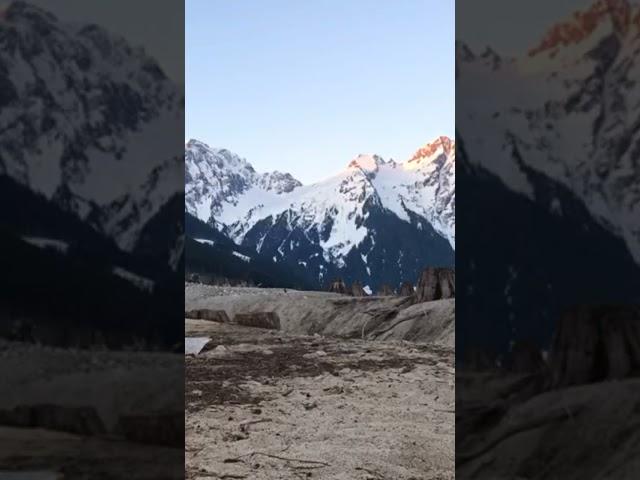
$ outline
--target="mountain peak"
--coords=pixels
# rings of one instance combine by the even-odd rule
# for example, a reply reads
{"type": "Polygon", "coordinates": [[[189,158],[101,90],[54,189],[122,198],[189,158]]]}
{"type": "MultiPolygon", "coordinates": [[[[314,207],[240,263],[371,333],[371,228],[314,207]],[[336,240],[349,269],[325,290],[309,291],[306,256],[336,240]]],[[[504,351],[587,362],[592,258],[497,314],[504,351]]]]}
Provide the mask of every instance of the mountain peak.
{"type": "Polygon", "coordinates": [[[186,144],[186,148],[203,148],[208,150],[212,150],[212,148],[207,144],[206,143],[196,139],[190,139],[186,144]]]}
{"type": "Polygon", "coordinates": [[[383,158],[377,155],[365,154],[360,154],[348,164],[348,169],[360,168],[361,170],[368,171],[377,171],[380,165],[386,164],[383,158]]]}
{"type": "Polygon", "coordinates": [[[413,162],[420,163],[424,160],[433,158],[437,154],[440,152],[448,156],[455,150],[455,142],[447,136],[440,136],[432,142],[427,144],[416,151],[408,162],[411,163],[413,162]]]}
{"type": "Polygon", "coordinates": [[[14,22],[17,20],[24,20],[38,24],[52,23],[57,21],[57,17],[48,11],[32,4],[19,0],[0,6],[0,20],[8,22],[14,22]]]}
{"type": "Polygon", "coordinates": [[[640,29],[640,10],[633,12],[633,7],[628,0],[597,0],[586,10],[574,12],[570,19],[554,24],[545,34],[539,44],[529,50],[528,55],[533,56],[543,52],[554,50],[559,47],[579,44],[599,28],[609,22],[611,29],[616,33],[625,36],[632,26],[640,29]]]}

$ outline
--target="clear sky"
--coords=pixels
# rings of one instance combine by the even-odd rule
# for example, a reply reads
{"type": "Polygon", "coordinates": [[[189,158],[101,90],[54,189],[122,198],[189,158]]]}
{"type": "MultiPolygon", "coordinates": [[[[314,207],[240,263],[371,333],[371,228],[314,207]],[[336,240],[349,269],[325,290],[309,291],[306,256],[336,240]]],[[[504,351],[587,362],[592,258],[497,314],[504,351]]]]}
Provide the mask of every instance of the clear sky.
{"type": "Polygon", "coordinates": [[[226,148],[246,158],[259,171],[278,170],[290,172],[306,184],[337,173],[358,153],[377,153],[388,159],[405,160],[419,147],[437,136],[454,134],[455,90],[454,51],[454,0],[448,0],[270,0],[186,0],[186,137],[199,139],[215,147],[226,148]]]}

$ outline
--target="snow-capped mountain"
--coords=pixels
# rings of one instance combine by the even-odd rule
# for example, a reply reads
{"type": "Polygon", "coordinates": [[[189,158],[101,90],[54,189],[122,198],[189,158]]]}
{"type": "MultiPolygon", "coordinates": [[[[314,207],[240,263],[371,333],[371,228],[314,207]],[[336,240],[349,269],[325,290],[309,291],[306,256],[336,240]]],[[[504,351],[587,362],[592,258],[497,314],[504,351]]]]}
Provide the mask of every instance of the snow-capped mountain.
{"type": "Polygon", "coordinates": [[[453,141],[445,137],[441,137],[417,151],[413,157],[402,163],[387,161],[376,155],[360,155],[347,164],[345,169],[336,175],[318,183],[304,186],[290,175],[277,172],[258,174],[247,161],[225,150],[214,149],[193,139],[186,145],[186,208],[189,213],[214,226],[240,244],[254,247],[259,253],[271,255],[275,262],[294,262],[305,267],[314,280],[322,285],[336,275],[342,275],[347,281],[358,280],[375,289],[383,283],[398,283],[403,280],[413,280],[426,264],[449,265],[453,263],[453,248],[455,237],[455,150],[453,141]]]}
{"type": "MultiPolygon", "coordinates": [[[[640,261],[640,169],[638,165],[640,138],[640,91],[636,85],[640,70],[637,54],[640,48],[640,6],[625,0],[598,0],[588,8],[552,26],[525,56],[514,58],[504,57],[489,48],[478,54],[462,43],[457,45],[457,88],[463,98],[470,100],[458,106],[456,116],[458,133],[464,141],[469,160],[499,176],[508,187],[534,200],[534,176],[538,173],[555,180],[575,194],[586,206],[596,221],[624,240],[636,261],[640,261]]],[[[547,208],[556,215],[564,215],[562,201],[553,197],[548,199],[547,208]]]]}
{"type": "Polygon", "coordinates": [[[637,303],[640,285],[640,91],[635,87],[640,73],[640,7],[624,0],[601,0],[548,28],[523,56],[506,57],[490,47],[479,53],[462,43],[456,45],[456,109],[459,199],[458,248],[465,253],[458,257],[458,277],[463,279],[456,319],[456,353],[462,356],[470,345],[505,354],[516,341],[531,342],[548,349],[558,319],[566,307],[577,304],[637,303]]]}
{"type": "MultiPolygon", "coordinates": [[[[0,69],[2,73],[0,100],[0,174],[7,175],[50,200],[63,209],[72,212],[104,234],[115,240],[122,249],[132,251],[137,248],[146,226],[170,204],[183,196],[183,146],[176,142],[176,127],[183,124],[184,98],[173,82],[167,78],[157,63],[142,50],[131,47],[125,40],[95,25],[81,25],[63,22],[44,10],[23,2],[14,2],[0,12],[0,69]]],[[[180,249],[179,235],[175,235],[171,248],[174,254],[173,268],[177,268],[175,251],[180,249]]]]}

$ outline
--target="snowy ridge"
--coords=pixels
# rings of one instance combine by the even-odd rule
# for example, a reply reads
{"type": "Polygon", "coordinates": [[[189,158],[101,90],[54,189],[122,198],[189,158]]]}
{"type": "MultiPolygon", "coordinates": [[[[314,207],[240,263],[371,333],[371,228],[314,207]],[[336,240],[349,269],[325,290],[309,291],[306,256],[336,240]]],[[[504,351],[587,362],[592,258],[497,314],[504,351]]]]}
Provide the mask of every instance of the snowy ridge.
{"type": "Polygon", "coordinates": [[[0,111],[0,173],[8,175],[89,223],[99,231],[114,239],[122,249],[133,251],[143,229],[170,199],[182,193],[183,153],[180,145],[173,142],[175,126],[183,122],[183,98],[177,87],[164,74],[156,62],[141,49],[132,48],[125,40],[94,25],[80,25],[62,22],[46,11],[23,2],[15,2],[4,8],[0,16],[0,42],[4,45],[0,58],[4,76],[2,107],[0,111]]]}
{"type": "MultiPolygon", "coordinates": [[[[318,183],[304,186],[287,174],[258,174],[249,163],[226,150],[213,149],[198,141],[192,140],[186,145],[186,209],[190,213],[222,230],[238,243],[242,243],[247,233],[259,222],[284,222],[288,230],[301,229],[309,239],[317,239],[326,260],[340,264],[351,249],[359,245],[370,233],[364,224],[371,207],[387,209],[404,221],[412,223],[412,215],[423,219],[415,225],[420,230],[427,222],[453,245],[455,241],[455,153],[454,142],[444,136],[420,149],[411,159],[401,163],[387,161],[376,155],[360,155],[347,164],[347,168],[336,175],[318,183]]],[[[293,244],[281,244],[278,250],[283,257],[285,252],[294,248],[293,244]]],[[[256,250],[261,250],[264,237],[256,243],[256,250]]]]}
{"type": "Polygon", "coordinates": [[[185,208],[188,213],[200,219],[258,256],[282,265],[283,270],[292,269],[317,288],[326,288],[333,278],[339,277],[348,283],[357,281],[376,292],[384,285],[398,286],[404,281],[414,281],[426,265],[452,266],[454,262],[455,218],[455,144],[446,137],[440,137],[417,151],[411,158],[404,162],[386,161],[378,155],[361,154],[346,164],[344,169],[333,176],[311,185],[303,185],[290,175],[277,172],[258,174],[246,160],[226,150],[213,148],[193,139],[186,144],[186,163],[185,208]]]}
{"type": "MultiPolygon", "coordinates": [[[[531,198],[535,197],[535,182],[529,171],[540,173],[564,185],[580,199],[599,223],[624,240],[635,259],[640,262],[640,171],[637,165],[640,132],[637,127],[640,116],[640,92],[635,85],[635,79],[640,78],[640,62],[636,59],[640,46],[640,6],[625,0],[597,0],[588,8],[553,26],[524,57],[505,58],[490,50],[478,54],[462,43],[457,45],[457,87],[474,93],[465,98],[475,98],[477,103],[467,103],[458,110],[457,127],[470,161],[481,165],[500,177],[509,188],[531,198]]],[[[557,198],[548,201],[550,212],[562,216],[563,206],[557,198]]]]}

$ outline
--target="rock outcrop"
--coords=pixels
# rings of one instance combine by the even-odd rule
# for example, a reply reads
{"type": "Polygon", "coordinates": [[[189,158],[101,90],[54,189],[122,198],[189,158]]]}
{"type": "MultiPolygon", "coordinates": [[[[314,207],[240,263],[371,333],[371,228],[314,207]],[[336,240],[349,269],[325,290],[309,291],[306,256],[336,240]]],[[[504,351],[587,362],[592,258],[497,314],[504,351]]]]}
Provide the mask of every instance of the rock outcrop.
{"type": "Polygon", "coordinates": [[[425,269],[419,279],[415,294],[415,301],[418,303],[455,297],[455,271],[450,268],[430,267],[425,269]]]}
{"type": "Polygon", "coordinates": [[[38,404],[36,405],[21,405],[9,410],[0,410],[0,424],[24,428],[38,428],[68,432],[83,435],[102,435],[106,433],[106,428],[93,406],[76,407],[47,404],[38,404]]]}
{"type": "Polygon", "coordinates": [[[279,330],[281,326],[278,314],[274,312],[254,312],[250,313],[239,313],[234,316],[234,322],[240,325],[259,328],[279,330]]]}
{"type": "Polygon", "coordinates": [[[185,311],[185,318],[197,319],[204,320],[212,321],[224,323],[229,323],[230,320],[227,313],[223,310],[197,309],[193,310],[185,311]]]}
{"type": "Polygon", "coordinates": [[[559,320],[550,354],[550,364],[552,379],[552,386],[556,388],[590,383],[610,379],[621,379],[637,373],[640,369],[640,306],[610,305],[601,306],[580,306],[568,309],[559,320]]]}

